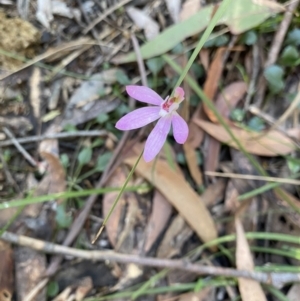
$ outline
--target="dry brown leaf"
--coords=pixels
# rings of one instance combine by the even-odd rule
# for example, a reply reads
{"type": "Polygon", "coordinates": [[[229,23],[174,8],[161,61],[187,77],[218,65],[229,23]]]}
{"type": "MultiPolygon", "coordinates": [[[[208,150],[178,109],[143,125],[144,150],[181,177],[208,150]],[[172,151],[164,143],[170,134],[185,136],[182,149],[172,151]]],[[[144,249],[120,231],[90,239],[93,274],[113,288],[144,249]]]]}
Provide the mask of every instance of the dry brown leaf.
{"type": "MultiPolygon", "coordinates": [[[[262,136],[261,133],[246,130],[238,128],[231,127],[231,130],[234,135],[249,153],[264,156],[272,156],[285,155],[295,150],[295,145],[292,140],[284,135],[280,132],[276,131],[271,131],[266,134],[262,136]]],[[[232,147],[238,149],[238,147],[226,131],[223,126],[197,119],[193,121],[210,135],[220,142],[227,144],[232,147]]]]}
{"type": "MultiPolygon", "coordinates": [[[[115,247],[117,243],[118,230],[122,212],[126,204],[125,195],[123,194],[120,199],[106,225],[106,229],[109,241],[115,247]]],[[[121,168],[117,168],[107,183],[108,187],[121,187],[124,183],[126,179],[125,173],[121,168]]],[[[103,217],[107,216],[107,215],[117,196],[119,192],[111,192],[105,194],[102,203],[103,217]]]]}
{"type": "Polygon", "coordinates": [[[191,228],[186,223],[182,216],[177,215],[172,221],[165,234],[158,248],[157,253],[157,258],[171,258],[180,255],[182,247],[187,240],[192,236],[193,232],[191,228]]]}
{"type": "Polygon", "coordinates": [[[50,153],[46,152],[41,152],[40,155],[47,161],[48,165],[47,174],[40,183],[38,188],[37,190],[39,191],[38,195],[49,194],[64,192],[66,188],[65,171],[58,157],[50,153]],[[47,190],[42,193],[40,192],[46,188],[47,190]]]}
{"type": "MultiPolygon", "coordinates": [[[[206,242],[216,238],[217,234],[216,228],[213,220],[209,212],[201,199],[192,189],[183,177],[179,173],[175,171],[165,162],[161,160],[157,160],[154,166],[154,162],[147,163],[141,160],[136,169],[136,172],[140,174],[155,186],[168,200],[178,211],[186,221],[202,240],[206,242]]],[[[131,167],[136,163],[138,156],[125,159],[125,163],[129,164],[131,167]]]]}
{"type": "Polygon", "coordinates": [[[145,231],[146,236],[146,240],[144,248],[145,253],[148,253],[157,239],[165,228],[169,220],[172,213],[172,207],[170,203],[166,199],[159,191],[155,191],[153,199],[152,211],[145,231]]]}
{"type": "Polygon", "coordinates": [[[83,277],[85,278],[81,279],[76,290],[75,295],[75,299],[76,301],[80,301],[84,299],[91,290],[93,287],[93,282],[91,277],[83,277]]]}
{"type": "Polygon", "coordinates": [[[222,199],[223,199],[226,187],[227,181],[223,179],[219,179],[221,180],[217,180],[214,184],[209,185],[201,196],[204,202],[207,207],[215,205],[218,202],[222,199]]]}
{"type": "Polygon", "coordinates": [[[187,143],[186,142],[183,146],[184,151],[187,162],[188,167],[191,175],[196,184],[200,187],[202,184],[203,186],[203,179],[202,174],[198,165],[198,162],[196,153],[194,148],[191,144],[187,143]]]}
{"type": "Polygon", "coordinates": [[[14,293],[14,271],[13,252],[11,247],[10,244],[6,243],[7,242],[0,241],[0,259],[1,257],[0,264],[0,301],[11,301],[14,293]]]}
{"type": "Polygon", "coordinates": [[[143,244],[143,240],[136,241],[136,227],[143,218],[141,209],[140,209],[138,200],[133,192],[129,192],[125,194],[127,208],[126,215],[122,221],[123,223],[121,225],[122,227],[117,239],[117,243],[115,249],[117,252],[129,254],[133,253],[136,247],[139,248],[136,244],[143,244]]]}
{"type": "Polygon", "coordinates": [[[204,145],[205,145],[205,149],[204,154],[205,152],[204,168],[205,172],[208,171],[216,171],[218,167],[219,163],[219,155],[221,147],[220,142],[213,137],[209,136],[207,137],[206,135],[206,139],[204,145]]]}
{"type": "Polygon", "coordinates": [[[287,129],[286,132],[288,136],[295,139],[299,141],[300,139],[300,128],[298,127],[294,127],[296,128],[287,129]]]}
{"type": "MultiPolygon", "coordinates": [[[[219,84],[219,80],[223,71],[224,66],[223,61],[223,56],[226,49],[224,48],[219,48],[217,51],[215,56],[208,70],[208,72],[206,80],[204,86],[204,92],[209,99],[213,100],[217,90],[219,84]]],[[[214,114],[204,103],[203,107],[205,112],[209,119],[214,119],[214,114]]]]}
{"type": "Polygon", "coordinates": [[[180,21],[181,21],[185,20],[189,18],[193,15],[195,14],[200,10],[201,6],[201,1],[199,0],[188,0],[186,1],[185,1],[182,7],[182,9],[180,15],[180,21]]]}
{"type": "Polygon", "coordinates": [[[208,49],[202,49],[199,53],[199,55],[200,61],[204,68],[206,72],[208,72],[210,63],[210,58],[209,53],[210,53],[208,49]]]}
{"type": "MultiPolygon", "coordinates": [[[[238,269],[242,270],[253,271],[254,265],[249,245],[248,244],[241,221],[237,216],[235,219],[236,234],[237,236],[236,259],[236,264],[238,269]]],[[[239,277],[238,280],[239,288],[241,295],[243,301],[267,301],[264,293],[259,283],[253,280],[239,277]]]]}
{"type": "MultiPolygon", "coordinates": [[[[243,82],[235,82],[226,87],[218,96],[216,100],[215,106],[222,116],[226,118],[229,116],[231,108],[236,106],[237,103],[241,98],[246,91],[247,85],[243,82]]],[[[206,157],[204,167],[205,165],[205,171],[214,171],[217,169],[219,162],[219,154],[221,146],[219,141],[212,137],[210,137],[207,144],[206,149],[206,157]]],[[[217,118],[212,111],[209,111],[209,118],[214,122],[218,122],[217,118]]]]}
{"type": "Polygon", "coordinates": [[[225,210],[231,213],[234,213],[237,209],[240,204],[239,203],[237,199],[239,195],[239,193],[232,180],[231,179],[228,183],[226,190],[225,197],[225,210]]]}

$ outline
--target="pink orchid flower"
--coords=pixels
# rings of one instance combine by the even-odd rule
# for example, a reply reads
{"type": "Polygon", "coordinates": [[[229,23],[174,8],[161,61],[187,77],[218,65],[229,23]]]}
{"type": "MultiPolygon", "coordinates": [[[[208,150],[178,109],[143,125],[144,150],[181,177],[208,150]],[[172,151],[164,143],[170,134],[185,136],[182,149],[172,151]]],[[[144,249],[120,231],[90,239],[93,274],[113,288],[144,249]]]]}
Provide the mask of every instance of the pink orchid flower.
{"type": "Polygon", "coordinates": [[[129,113],[120,119],[116,124],[116,128],[122,131],[136,129],[144,126],[154,121],[159,120],[151,132],[145,144],[143,156],[145,161],[148,162],[155,158],[155,157],[160,151],[166,140],[172,124],[173,130],[173,135],[177,143],[182,144],[187,140],[189,130],[186,121],[175,111],[179,108],[179,104],[184,100],[184,91],[181,87],[177,87],[173,97],[168,97],[164,100],[154,91],[148,87],[142,86],[130,85],[125,87],[128,95],[137,100],[155,106],[150,106],[137,109],[129,113]]]}

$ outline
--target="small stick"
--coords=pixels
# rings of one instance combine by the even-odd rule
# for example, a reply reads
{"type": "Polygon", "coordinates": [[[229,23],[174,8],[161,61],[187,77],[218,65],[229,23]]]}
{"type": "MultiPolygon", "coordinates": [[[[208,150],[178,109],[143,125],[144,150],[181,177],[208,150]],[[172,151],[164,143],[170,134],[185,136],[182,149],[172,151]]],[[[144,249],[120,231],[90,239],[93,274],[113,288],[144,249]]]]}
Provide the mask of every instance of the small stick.
{"type": "MultiPolygon", "coordinates": [[[[108,134],[107,131],[103,130],[94,130],[92,131],[84,131],[68,132],[64,132],[52,134],[48,134],[36,136],[32,136],[21,138],[14,138],[19,144],[26,143],[28,143],[40,141],[48,139],[60,139],[64,138],[83,137],[91,137],[104,136],[108,134]]],[[[14,140],[7,140],[3,141],[0,141],[0,147],[12,145],[14,144],[14,140]]]]}
{"type": "Polygon", "coordinates": [[[148,86],[147,79],[147,77],[144,62],[140,51],[140,47],[137,39],[133,32],[131,35],[131,38],[134,50],[136,54],[137,60],[138,65],[141,78],[142,85],[144,86],[148,86]]]}
{"type": "Polygon", "coordinates": [[[300,185],[300,180],[281,178],[274,177],[270,177],[251,175],[243,174],[227,173],[223,173],[210,171],[206,171],[205,174],[212,176],[218,177],[229,178],[241,179],[250,180],[264,181],[280,183],[284,184],[299,185],[300,185]]]}
{"type": "MultiPolygon", "coordinates": [[[[280,288],[286,284],[292,282],[300,282],[300,273],[269,272],[271,273],[241,270],[237,270],[232,268],[224,268],[212,266],[202,265],[188,261],[190,260],[165,259],[149,257],[142,257],[135,255],[119,253],[112,251],[93,251],[76,249],[24,236],[19,236],[10,232],[4,232],[0,237],[3,240],[18,245],[24,246],[50,254],[57,254],[67,256],[72,256],[79,258],[95,261],[107,261],[107,260],[120,263],[133,263],[144,266],[148,266],[158,268],[168,268],[191,272],[200,275],[221,276],[229,278],[236,277],[251,279],[261,283],[270,284],[278,288],[280,288]]],[[[46,279],[41,281],[45,284],[46,279]]]]}
{"type": "Polygon", "coordinates": [[[251,99],[255,92],[255,88],[258,75],[259,75],[260,65],[259,50],[259,46],[256,44],[254,44],[252,50],[252,70],[251,79],[249,84],[244,107],[246,112],[248,111],[251,99]]]}
{"type": "Polygon", "coordinates": [[[4,127],[3,130],[8,137],[12,140],[12,142],[19,151],[24,157],[32,166],[37,167],[37,163],[32,157],[21,145],[16,139],[13,135],[8,128],[4,127]]]}
{"type": "Polygon", "coordinates": [[[103,20],[112,13],[116,10],[128,3],[132,1],[133,0],[124,0],[122,1],[121,1],[115,5],[109,8],[102,14],[97,18],[83,30],[83,33],[86,34],[92,29],[100,22],[103,20]]]}
{"type": "Polygon", "coordinates": [[[298,7],[300,0],[295,0],[290,2],[290,4],[287,8],[281,23],[272,42],[269,53],[268,58],[265,64],[265,67],[272,65],[276,62],[282,45],[288,29],[292,19],[294,10],[298,7]]]}

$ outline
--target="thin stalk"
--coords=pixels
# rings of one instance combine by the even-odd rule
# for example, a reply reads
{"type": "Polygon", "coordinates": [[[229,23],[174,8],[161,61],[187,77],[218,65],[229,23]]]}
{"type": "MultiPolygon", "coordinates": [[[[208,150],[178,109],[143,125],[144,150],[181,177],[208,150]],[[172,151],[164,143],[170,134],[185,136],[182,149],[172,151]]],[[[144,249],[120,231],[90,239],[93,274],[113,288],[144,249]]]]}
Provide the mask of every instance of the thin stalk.
{"type": "MultiPolygon", "coordinates": [[[[64,192],[46,195],[34,197],[29,197],[17,200],[7,201],[0,203],[0,210],[1,210],[14,207],[21,207],[27,205],[44,202],[49,201],[56,199],[61,199],[81,197],[88,196],[94,194],[104,194],[104,193],[120,191],[123,187],[108,187],[106,188],[92,189],[88,190],[78,191],[64,192]]],[[[137,186],[128,187],[124,190],[126,191],[137,191],[137,190],[145,188],[144,184],[143,186],[137,186]]]]}
{"type": "Polygon", "coordinates": [[[124,184],[121,189],[118,195],[109,211],[102,224],[95,237],[92,242],[93,245],[97,240],[101,234],[106,225],[107,222],[116,206],[121,196],[125,190],[127,185],[133,174],[142,156],[143,152],[142,151],[138,158],[133,167],[129,173],[126,179],[124,184]]]}

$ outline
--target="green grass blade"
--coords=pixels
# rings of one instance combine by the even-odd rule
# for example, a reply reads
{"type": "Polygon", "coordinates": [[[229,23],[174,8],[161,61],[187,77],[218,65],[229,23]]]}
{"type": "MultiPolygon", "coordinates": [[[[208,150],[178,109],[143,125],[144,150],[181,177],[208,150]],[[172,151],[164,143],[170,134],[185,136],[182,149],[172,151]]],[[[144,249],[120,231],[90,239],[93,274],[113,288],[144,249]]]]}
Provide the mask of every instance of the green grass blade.
{"type": "MultiPolygon", "coordinates": [[[[87,196],[95,194],[99,194],[100,195],[106,193],[119,191],[123,188],[121,187],[107,187],[109,188],[89,189],[91,190],[75,191],[58,193],[40,196],[34,197],[29,197],[17,200],[8,201],[0,203],[0,210],[1,210],[14,207],[18,207],[38,203],[49,201],[56,199],[63,199],[81,197],[87,196]]],[[[124,190],[129,191],[136,191],[140,189],[143,189],[147,186],[143,185],[139,185],[141,186],[136,186],[128,187],[124,190]]]]}

